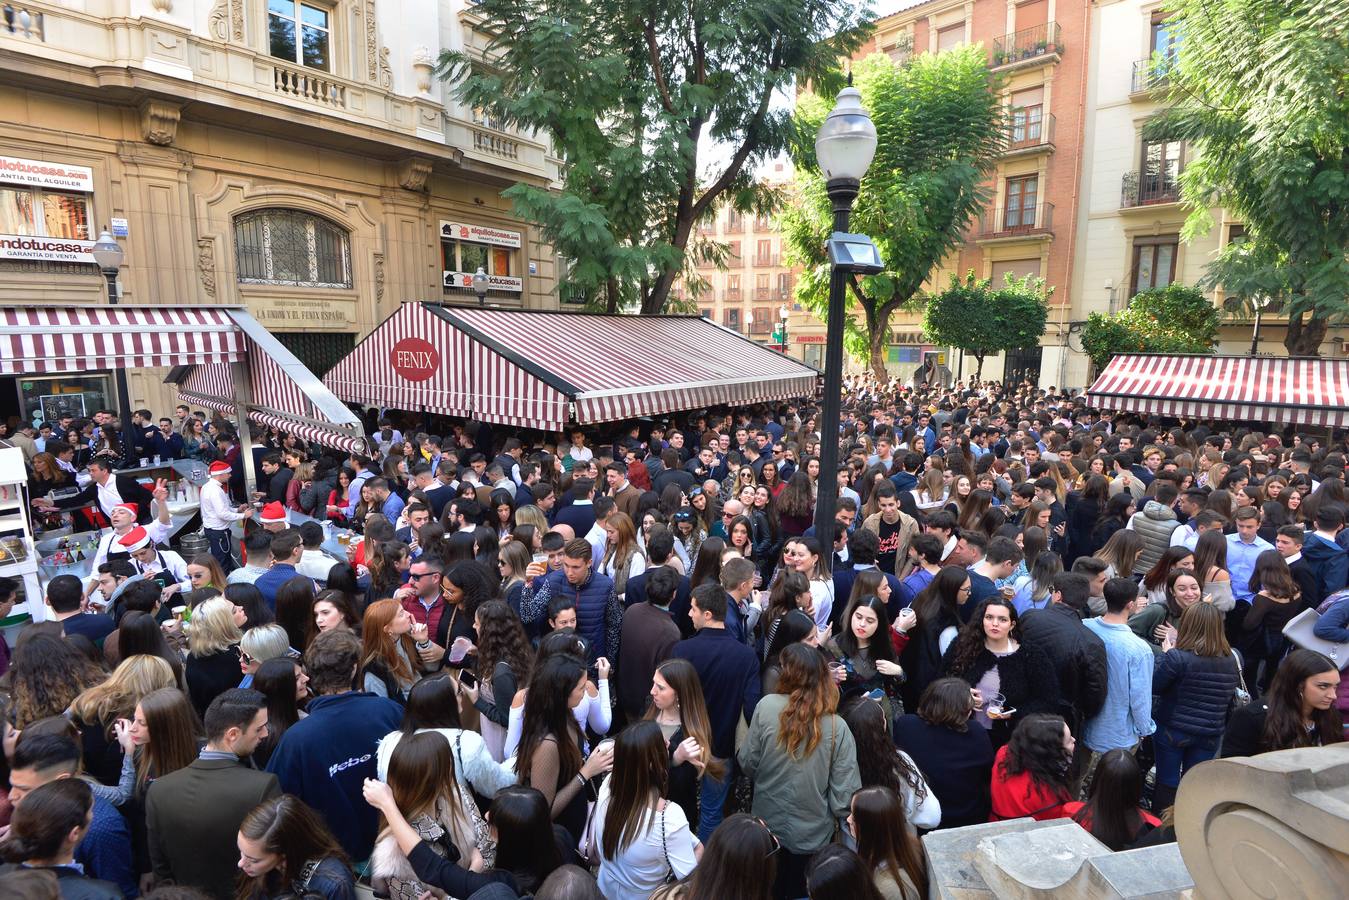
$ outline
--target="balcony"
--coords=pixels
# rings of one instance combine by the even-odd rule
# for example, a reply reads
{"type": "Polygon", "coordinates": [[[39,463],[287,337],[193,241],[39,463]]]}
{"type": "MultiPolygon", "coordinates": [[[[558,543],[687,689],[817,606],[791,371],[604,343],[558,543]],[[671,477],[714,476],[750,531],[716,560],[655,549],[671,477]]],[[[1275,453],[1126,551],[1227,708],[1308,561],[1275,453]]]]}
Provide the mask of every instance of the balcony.
{"type": "Polygon", "coordinates": [[[776,254],[756,254],[753,259],[753,263],[754,267],[778,267],[780,264],[780,255],[776,254]]]}
{"type": "Polygon", "coordinates": [[[1180,187],[1176,174],[1166,173],[1142,173],[1136,171],[1125,173],[1122,179],[1120,209],[1130,209],[1180,203],[1180,187]]]}
{"type": "Polygon", "coordinates": [[[1055,117],[1051,114],[1045,115],[1027,115],[1021,110],[1013,110],[1012,118],[1007,130],[1007,142],[1003,151],[1003,158],[1029,156],[1041,152],[1052,152],[1054,148],[1055,117]]]}
{"type": "Polygon", "coordinates": [[[741,299],[741,288],[727,288],[724,292],[724,299],[728,302],[739,302],[741,299]]]}
{"type": "Polygon", "coordinates": [[[773,334],[773,323],[768,320],[757,319],[750,322],[748,330],[748,334],[752,336],[760,336],[773,334]]]}
{"type": "Polygon", "coordinates": [[[1054,205],[1050,203],[1041,203],[1032,208],[1012,207],[990,207],[980,217],[977,225],[976,238],[979,242],[1008,242],[1026,239],[1043,239],[1052,235],[1052,218],[1054,205]]]}
{"type": "Polygon", "coordinates": [[[1146,96],[1165,87],[1169,80],[1169,73],[1175,62],[1173,57],[1164,56],[1156,59],[1150,57],[1135,61],[1132,65],[1131,87],[1130,91],[1131,95],[1146,96]]]}
{"type": "Polygon", "coordinates": [[[991,68],[996,71],[1005,71],[1058,62],[1061,57],[1062,49],[1059,26],[1054,22],[1026,29],[994,39],[991,54],[991,68]]]}
{"type": "Polygon", "coordinates": [[[725,320],[722,326],[737,333],[742,333],[743,329],[740,321],[738,320],[725,320]]]}
{"type": "Polygon", "coordinates": [[[725,233],[730,234],[736,234],[743,233],[744,229],[744,219],[740,216],[733,216],[726,219],[725,233]]]}
{"type": "Polygon", "coordinates": [[[46,41],[44,27],[44,13],[40,10],[21,3],[5,3],[0,6],[0,12],[3,16],[3,21],[0,21],[0,33],[20,38],[41,42],[46,41]]]}

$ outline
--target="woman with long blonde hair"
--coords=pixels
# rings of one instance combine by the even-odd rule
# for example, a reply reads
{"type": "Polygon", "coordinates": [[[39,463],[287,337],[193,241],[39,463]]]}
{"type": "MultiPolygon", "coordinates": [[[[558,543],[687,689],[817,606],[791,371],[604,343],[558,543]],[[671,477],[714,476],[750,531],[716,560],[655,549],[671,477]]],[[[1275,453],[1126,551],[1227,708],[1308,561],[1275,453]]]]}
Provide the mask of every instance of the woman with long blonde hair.
{"type": "MultiPolygon", "coordinates": [[[[533,525],[537,530],[537,534],[541,537],[551,529],[546,516],[536,505],[529,504],[515,509],[515,522],[517,530],[522,525],[533,525]]],[[[534,547],[526,547],[530,552],[534,552],[534,547]]]]}
{"type": "Polygon", "coordinates": [[[726,774],[725,764],[711,755],[712,732],[701,683],[696,670],[690,662],[681,658],[671,658],[655,668],[650,696],[652,700],[644,719],[656,721],[667,743],[670,760],[668,799],[682,808],[689,822],[698,823],[698,798],[701,780],[705,776],[720,781],[726,774]]]}
{"type": "Polygon", "coordinates": [[[610,514],[603,527],[607,537],[606,549],[598,570],[612,579],[614,583],[614,589],[620,600],[624,597],[628,580],[646,570],[646,558],[637,541],[636,528],[632,520],[625,512],[617,511],[610,514]]]}
{"type": "Polygon", "coordinates": [[[86,771],[104,785],[111,785],[117,782],[122,764],[122,753],[115,734],[115,725],[118,720],[131,719],[137,706],[144,697],[156,690],[178,686],[175,674],[168,662],[157,656],[139,654],[125,658],[106,680],[82,691],[71,705],[68,716],[81,733],[86,771]]]}
{"type": "Polygon", "coordinates": [[[1093,557],[1107,563],[1107,579],[1117,577],[1131,578],[1138,560],[1144,549],[1144,543],[1138,532],[1126,529],[1120,529],[1113,534],[1093,557]]]}
{"type": "Polygon", "coordinates": [[[913,496],[917,507],[920,511],[927,511],[943,507],[947,501],[948,497],[945,485],[945,472],[941,467],[933,465],[929,459],[930,468],[920,476],[916,487],[910,492],[913,496]]]}
{"type": "Polygon", "coordinates": [[[370,604],[365,610],[362,628],[362,651],[359,671],[363,690],[402,702],[422,672],[415,642],[410,634],[413,623],[412,617],[397,600],[383,599],[370,604]]]}
{"type": "Polygon", "coordinates": [[[805,870],[810,857],[830,842],[837,827],[849,815],[851,797],[861,786],[853,737],[845,722],[835,712],[840,697],[833,673],[827,668],[824,656],[815,648],[799,643],[786,646],[780,654],[781,675],[775,693],[764,696],[756,707],[746,740],[737,754],[740,766],[756,785],[752,811],[779,838],[782,848],[774,897],[794,898],[806,895],[805,870]]]}

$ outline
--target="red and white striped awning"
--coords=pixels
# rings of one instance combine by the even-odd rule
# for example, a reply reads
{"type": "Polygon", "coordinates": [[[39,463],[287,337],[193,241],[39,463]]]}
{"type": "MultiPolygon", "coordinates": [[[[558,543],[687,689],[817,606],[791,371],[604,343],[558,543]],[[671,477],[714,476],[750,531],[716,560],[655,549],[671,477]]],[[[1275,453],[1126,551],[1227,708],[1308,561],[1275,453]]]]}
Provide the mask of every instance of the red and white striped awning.
{"type": "Polygon", "coordinates": [[[1239,420],[1341,428],[1349,424],[1349,359],[1281,358],[1179,355],[1124,354],[1115,356],[1087,392],[1091,402],[1104,408],[1167,416],[1239,420]]]}
{"type": "Polygon", "coordinates": [[[0,307],[0,375],[22,375],[172,366],[171,379],[179,384],[182,398],[224,413],[237,413],[235,364],[245,365],[253,393],[247,412],[250,420],[298,434],[303,439],[349,451],[364,451],[366,440],[359,419],[329,392],[317,378],[244,310],[238,307],[99,305],[63,306],[30,305],[0,307]]]}
{"type": "Polygon", "coordinates": [[[546,430],[560,430],[570,422],[589,424],[723,404],[744,405],[813,395],[818,374],[814,369],[696,316],[624,316],[443,306],[430,303],[406,303],[325,376],[323,381],[343,400],[366,405],[433,412],[546,430]]]}
{"type": "Polygon", "coordinates": [[[0,375],[63,373],[104,369],[156,367],[236,362],[244,357],[243,335],[223,307],[97,306],[31,306],[0,306],[0,375]]]}

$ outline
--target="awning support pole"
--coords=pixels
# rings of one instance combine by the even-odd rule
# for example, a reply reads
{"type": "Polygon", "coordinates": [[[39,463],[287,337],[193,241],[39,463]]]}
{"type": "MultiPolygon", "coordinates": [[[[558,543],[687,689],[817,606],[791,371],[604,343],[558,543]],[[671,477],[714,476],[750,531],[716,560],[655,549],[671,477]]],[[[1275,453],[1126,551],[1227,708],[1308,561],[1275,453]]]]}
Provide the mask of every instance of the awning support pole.
{"type": "Polygon", "coordinates": [[[252,449],[251,426],[248,416],[248,410],[252,400],[251,377],[247,355],[243,360],[235,364],[236,412],[241,461],[244,468],[245,492],[245,500],[250,499],[256,487],[256,473],[252,449]]]}

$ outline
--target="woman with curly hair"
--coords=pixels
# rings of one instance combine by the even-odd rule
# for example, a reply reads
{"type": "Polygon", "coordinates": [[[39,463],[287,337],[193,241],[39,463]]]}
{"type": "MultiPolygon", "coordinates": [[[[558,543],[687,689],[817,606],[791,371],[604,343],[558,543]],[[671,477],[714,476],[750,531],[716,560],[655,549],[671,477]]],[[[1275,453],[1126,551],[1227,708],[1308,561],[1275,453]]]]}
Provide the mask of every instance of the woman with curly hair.
{"type": "Polygon", "coordinates": [[[85,770],[104,785],[116,785],[120,775],[123,755],[114,733],[115,723],[120,719],[131,719],[136,707],[145,696],[159,689],[177,686],[177,679],[171,665],[157,656],[139,654],[126,657],[106,680],[83,691],[71,704],[68,716],[81,733],[85,770]]]}
{"type": "Polygon", "coordinates": [[[890,723],[879,703],[861,694],[854,694],[841,703],[839,713],[847,724],[856,744],[859,773],[863,788],[881,787],[893,791],[902,801],[905,822],[913,829],[933,830],[940,824],[942,812],[940,802],[928,786],[923,774],[909,755],[895,746],[890,723]]]}
{"type": "Polygon", "coordinates": [[[1025,817],[1042,821],[1064,817],[1063,807],[1073,799],[1066,780],[1076,742],[1063,718],[1057,715],[1035,714],[1026,717],[1013,732],[1010,742],[996,753],[990,784],[992,807],[990,822],[1025,817]]]}
{"type": "Polygon", "coordinates": [[[528,682],[533,658],[532,650],[519,617],[505,601],[491,600],[478,608],[475,618],[475,627],[478,635],[476,685],[463,682],[462,689],[481,714],[480,725],[483,738],[494,760],[499,762],[504,759],[504,748],[509,721],[510,704],[520,686],[528,682]]]}
{"type": "Polygon", "coordinates": [[[1060,692],[1055,670],[1039,646],[1022,644],[1016,609],[1011,602],[996,596],[979,604],[944,657],[944,674],[964,679],[971,686],[975,701],[975,719],[988,730],[995,748],[1007,743],[1016,724],[1029,714],[1057,709],[1060,692]],[[1005,699],[1001,704],[994,706],[998,693],[1005,699]]]}
{"type": "Polygon", "coordinates": [[[741,767],[756,784],[752,810],[779,838],[783,846],[773,895],[780,900],[805,896],[805,870],[811,856],[830,842],[838,824],[849,814],[851,797],[861,786],[853,737],[845,722],[834,712],[840,695],[821,652],[801,643],[784,648],[780,657],[782,671],[777,693],[763,697],[755,708],[747,737],[737,755],[741,767]]]}
{"type": "Polygon", "coordinates": [[[358,673],[363,690],[404,703],[410,689],[420,676],[422,666],[415,643],[410,633],[415,620],[395,599],[374,601],[366,610],[363,618],[361,661],[358,673]]]}
{"type": "Polygon", "coordinates": [[[104,680],[106,673],[58,635],[31,626],[16,643],[10,673],[10,692],[14,706],[14,726],[21,730],[34,721],[62,714],[80,693],[104,680]]]}

